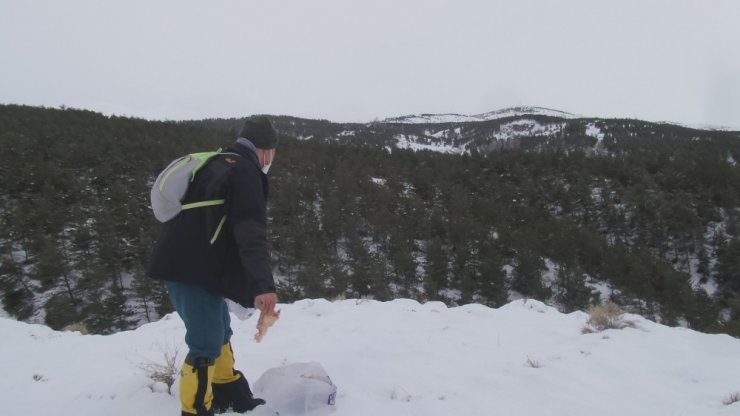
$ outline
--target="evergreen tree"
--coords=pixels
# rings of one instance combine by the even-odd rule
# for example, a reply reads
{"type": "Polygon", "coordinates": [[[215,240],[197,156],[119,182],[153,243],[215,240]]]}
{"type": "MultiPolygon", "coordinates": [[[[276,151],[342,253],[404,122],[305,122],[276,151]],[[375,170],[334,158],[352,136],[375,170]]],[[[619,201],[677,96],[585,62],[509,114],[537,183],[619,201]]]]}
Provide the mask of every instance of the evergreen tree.
{"type": "Polygon", "coordinates": [[[437,235],[427,242],[425,275],[424,282],[424,289],[426,300],[442,300],[440,291],[449,286],[449,265],[448,256],[441,240],[437,235]]]}
{"type": "Polygon", "coordinates": [[[551,295],[551,290],[543,284],[542,277],[542,273],[546,270],[544,260],[532,252],[526,251],[519,254],[518,261],[513,271],[512,290],[519,292],[523,297],[532,298],[542,301],[547,301],[551,295]]]}
{"type": "Polygon", "coordinates": [[[484,239],[479,250],[481,259],[480,270],[480,278],[478,284],[477,291],[481,297],[485,299],[485,303],[489,306],[494,307],[498,307],[502,306],[508,302],[508,293],[506,281],[506,275],[503,269],[503,265],[501,257],[494,244],[494,241],[484,239]]]}
{"type": "Polygon", "coordinates": [[[399,296],[406,298],[416,298],[419,292],[417,274],[417,265],[414,256],[414,251],[413,242],[408,239],[408,237],[401,235],[402,229],[401,232],[391,232],[389,239],[388,250],[388,255],[394,276],[394,280],[400,289],[399,296]]]}
{"type": "Polygon", "coordinates": [[[731,294],[740,292],[740,239],[733,238],[720,247],[717,254],[718,258],[716,269],[716,278],[721,284],[726,296],[731,294]]]}
{"type": "Polygon", "coordinates": [[[572,267],[565,265],[561,265],[557,270],[557,293],[555,299],[565,312],[572,312],[578,310],[584,310],[591,304],[597,304],[596,300],[592,295],[591,291],[586,285],[586,279],[584,274],[576,267],[572,267]]]}

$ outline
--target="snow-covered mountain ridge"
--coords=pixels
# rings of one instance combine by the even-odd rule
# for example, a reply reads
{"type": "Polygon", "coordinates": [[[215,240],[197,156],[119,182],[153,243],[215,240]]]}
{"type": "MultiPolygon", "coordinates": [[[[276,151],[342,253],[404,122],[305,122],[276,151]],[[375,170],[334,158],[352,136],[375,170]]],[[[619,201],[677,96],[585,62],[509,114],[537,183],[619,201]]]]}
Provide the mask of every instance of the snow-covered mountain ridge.
{"type": "Polygon", "coordinates": [[[451,123],[474,122],[496,120],[504,118],[525,116],[530,115],[556,117],[569,119],[582,117],[566,112],[541,107],[521,106],[503,109],[475,115],[447,114],[430,114],[410,115],[385,119],[381,122],[388,123],[423,124],[424,123],[451,123]]]}
{"type": "Polygon", "coordinates": [[[612,155],[620,153],[624,139],[698,140],[720,138],[740,139],[740,132],[714,126],[692,126],[668,122],[654,122],[635,119],[589,117],[543,107],[519,106],[473,115],[453,113],[441,114],[419,114],[388,118],[367,123],[336,123],[326,120],[309,120],[285,116],[277,120],[277,128],[283,134],[305,140],[349,141],[384,147],[388,150],[398,149],[423,150],[451,154],[487,153],[495,150],[508,149],[581,151],[589,155],[612,155]]]}
{"type": "MultiPolygon", "coordinates": [[[[286,116],[277,119],[277,128],[283,134],[305,140],[313,139],[344,142],[358,142],[372,146],[379,146],[391,151],[395,149],[423,150],[451,154],[487,153],[497,150],[505,149],[581,151],[589,155],[619,154],[624,139],[702,139],[725,138],[740,139],[740,132],[718,129],[700,129],[673,123],[643,121],[645,120],[587,117],[557,110],[540,107],[514,107],[475,115],[453,114],[421,114],[390,118],[369,123],[334,123],[330,121],[301,119],[286,116]]],[[[232,129],[237,127],[235,122],[232,129]]]]}
{"type": "Polygon", "coordinates": [[[730,135],[740,139],[740,133],[717,127],[704,126],[696,127],[666,122],[651,122],[633,119],[615,119],[586,117],[562,111],[540,107],[513,107],[476,115],[446,114],[424,114],[390,118],[360,127],[344,129],[338,137],[363,136],[365,131],[381,130],[385,134],[393,133],[391,144],[386,142],[387,150],[397,149],[425,150],[451,154],[468,154],[474,151],[485,153],[495,150],[521,148],[536,150],[546,148],[558,148],[568,150],[580,150],[590,154],[606,154],[618,147],[619,137],[652,138],[675,138],[688,136],[697,139],[708,138],[714,135],[730,135]],[[603,143],[606,138],[609,146],[603,143]]]}

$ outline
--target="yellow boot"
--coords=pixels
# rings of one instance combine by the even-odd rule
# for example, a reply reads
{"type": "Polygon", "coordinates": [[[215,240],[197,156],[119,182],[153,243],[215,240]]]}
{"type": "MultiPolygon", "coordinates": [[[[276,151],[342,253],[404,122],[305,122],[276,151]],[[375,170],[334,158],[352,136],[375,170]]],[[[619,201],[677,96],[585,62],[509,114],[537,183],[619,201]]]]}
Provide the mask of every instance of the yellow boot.
{"type": "Polygon", "coordinates": [[[215,367],[212,360],[201,358],[192,359],[187,358],[181,370],[180,387],[180,397],[182,409],[182,416],[213,416],[213,411],[212,407],[213,397],[211,384],[214,374],[215,367]]]}
{"type": "Polygon", "coordinates": [[[234,358],[230,342],[223,345],[220,356],[216,359],[214,375],[212,383],[213,395],[213,408],[216,413],[222,413],[230,410],[239,413],[243,413],[265,403],[263,399],[254,398],[248,383],[243,374],[239,371],[234,369],[234,358]]]}
{"type": "Polygon", "coordinates": [[[212,382],[216,384],[226,384],[235,381],[239,379],[239,375],[235,374],[234,367],[235,360],[233,356],[233,353],[230,342],[226,342],[222,347],[220,355],[215,362],[214,376],[212,382]]]}

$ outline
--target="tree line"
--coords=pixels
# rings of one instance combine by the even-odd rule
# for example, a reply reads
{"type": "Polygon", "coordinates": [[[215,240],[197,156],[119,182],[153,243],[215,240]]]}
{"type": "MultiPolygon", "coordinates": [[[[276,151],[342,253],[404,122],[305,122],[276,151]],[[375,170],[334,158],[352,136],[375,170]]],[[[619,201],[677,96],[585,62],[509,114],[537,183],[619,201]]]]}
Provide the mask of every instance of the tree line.
{"type": "MultiPolygon", "coordinates": [[[[452,305],[476,302],[496,307],[520,296],[540,299],[567,311],[583,309],[601,299],[612,299],[630,310],[669,324],[684,324],[700,330],[740,335],[740,244],[737,224],[740,178],[732,159],[739,154],[737,143],[722,133],[695,141],[696,132],[658,126],[642,131],[617,120],[605,127],[607,155],[593,155],[574,144],[590,140],[577,126],[555,139],[532,138],[525,147],[457,156],[387,148],[397,131],[391,126],[367,126],[350,139],[335,136],[347,127],[327,122],[275,117],[281,140],[275,165],[270,174],[269,226],[275,273],[283,302],[307,297],[439,300],[452,305]]],[[[39,321],[58,329],[72,322],[84,322],[92,332],[107,333],[128,329],[171,311],[162,286],[143,275],[158,228],[148,206],[148,189],[157,173],[175,157],[191,152],[214,149],[230,143],[242,120],[207,120],[195,122],[157,122],[106,116],[86,111],[0,105],[0,222],[0,286],[4,309],[20,319],[39,321]]]]}

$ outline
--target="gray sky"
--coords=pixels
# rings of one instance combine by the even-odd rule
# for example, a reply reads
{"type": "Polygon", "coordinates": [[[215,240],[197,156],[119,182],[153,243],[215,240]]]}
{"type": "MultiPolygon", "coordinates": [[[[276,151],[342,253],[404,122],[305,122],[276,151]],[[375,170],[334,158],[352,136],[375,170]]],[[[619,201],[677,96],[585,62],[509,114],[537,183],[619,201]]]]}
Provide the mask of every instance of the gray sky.
{"type": "Polygon", "coordinates": [[[77,107],[113,114],[159,119],[181,119],[242,116],[263,113],[359,122],[417,113],[447,113],[476,114],[518,105],[541,106],[589,116],[642,118],[647,120],[740,127],[740,1],[736,0],[447,0],[167,0],[0,0],[0,103],[77,107]]]}

